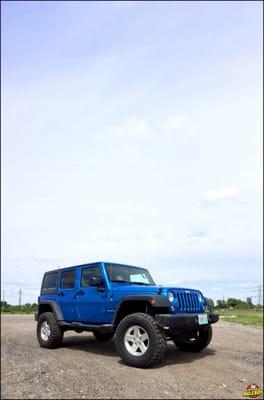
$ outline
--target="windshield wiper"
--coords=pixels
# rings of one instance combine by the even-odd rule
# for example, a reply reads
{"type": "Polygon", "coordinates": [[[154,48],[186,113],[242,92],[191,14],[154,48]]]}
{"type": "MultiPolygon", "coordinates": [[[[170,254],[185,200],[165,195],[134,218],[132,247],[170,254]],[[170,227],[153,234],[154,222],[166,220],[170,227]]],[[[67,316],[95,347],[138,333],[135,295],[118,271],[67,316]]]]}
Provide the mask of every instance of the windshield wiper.
{"type": "Polygon", "coordinates": [[[131,282],[122,280],[111,280],[111,282],[120,283],[127,283],[131,284],[131,282]]]}
{"type": "Polygon", "coordinates": [[[142,282],[129,282],[132,284],[145,285],[149,286],[150,284],[142,282]]]}

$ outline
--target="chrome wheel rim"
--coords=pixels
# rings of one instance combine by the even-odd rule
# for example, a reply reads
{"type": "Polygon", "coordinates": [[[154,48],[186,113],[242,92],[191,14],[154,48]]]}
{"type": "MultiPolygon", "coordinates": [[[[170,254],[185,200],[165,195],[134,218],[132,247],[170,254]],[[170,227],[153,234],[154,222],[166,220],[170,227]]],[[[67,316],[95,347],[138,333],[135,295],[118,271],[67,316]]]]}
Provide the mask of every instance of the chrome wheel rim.
{"type": "Polygon", "coordinates": [[[130,354],[134,356],[141,356],[145,354],[149,347],[149,337],[146,331],[143,327],[136,325],[129,327],[126,332],[124,337],[124,341],[125,347],[129,354],[130,354]]]}
{"type": "Polygon", "coordinates": [[[51,330],[50,326],[47,321],[43,321],[41,325],[40,333],[42,340],[47,341],[49,340],[51,334],[51,330]]]}

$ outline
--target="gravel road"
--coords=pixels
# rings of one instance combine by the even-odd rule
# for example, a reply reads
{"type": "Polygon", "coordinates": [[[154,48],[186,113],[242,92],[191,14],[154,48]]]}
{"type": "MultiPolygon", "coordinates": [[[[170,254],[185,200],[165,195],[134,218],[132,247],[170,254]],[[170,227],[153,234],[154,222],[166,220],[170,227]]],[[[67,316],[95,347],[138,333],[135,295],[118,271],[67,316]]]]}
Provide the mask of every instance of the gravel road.
{"type": "Polygon", "coordinates": [[[48,350],[39,347],[35,333],[36,324],[32,316],[1,316],[2,342],[2,399],[71,398],[121,398],[154,399],[169,398],[242,399],[246,386],[254,382],[262,387],[263,377],[262,361],[263,357],[263,330],[222,321],[214,325],[214,337],[209,347],[200,354],[190,354],[179,351],[170,341],[163,361],[156,367],[144,370],[128,367],[121,362],[115,350],[114,340],[99,344],[90,333],[76,334],[72,332],[66,332],[62,348],[54,350],[48,350]]]}

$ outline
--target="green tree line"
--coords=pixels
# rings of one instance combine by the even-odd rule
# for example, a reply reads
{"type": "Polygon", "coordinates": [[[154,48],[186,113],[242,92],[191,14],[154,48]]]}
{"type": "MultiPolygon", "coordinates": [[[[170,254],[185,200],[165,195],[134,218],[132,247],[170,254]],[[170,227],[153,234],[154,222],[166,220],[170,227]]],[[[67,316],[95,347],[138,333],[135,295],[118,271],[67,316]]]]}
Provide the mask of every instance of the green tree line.
{"type": "Polygon", "coordinates": [[[258,304],[259,305],[254,305],[251,297],[247,297],[246,301],[240,300],[242,299],[233,298],[229,298],[226,300],[222,299],[221,301],[220,299],[216,301],[216,303],[215,305],[212,299],[210,299],[213,304],[213,308],[218,309],[232,308],[237,309],[259,309],[263,307],[262,305],[258,304]]]}
{"type": "Polygon", "coordinates": [[[10,314],[21,313],[25,313],[29,314],[30,313],[34,313],[37,309],[37,304],[35,303],[31,303],[33,304],[27,303],[25,304],[20,306],[18,305],[11,305],[9,304],[5,301],[1,301],[1,312],[10,313],[10,314]]]}

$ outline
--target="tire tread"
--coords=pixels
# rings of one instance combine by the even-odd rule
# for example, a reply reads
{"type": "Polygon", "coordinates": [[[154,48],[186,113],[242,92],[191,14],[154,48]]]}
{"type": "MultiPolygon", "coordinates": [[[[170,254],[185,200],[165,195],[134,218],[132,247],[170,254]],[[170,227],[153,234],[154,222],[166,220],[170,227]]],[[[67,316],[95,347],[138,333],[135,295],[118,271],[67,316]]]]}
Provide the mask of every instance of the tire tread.
{"type": "Polygon", "coordinates": [[[63,333],[55,318],[53,313],[51,312],[47,312],[40,315],[39,320],[37,326],[37,334],[40,346],[42,347],[49,348],[54,348],[59,347],[62,341],[63,335],[63,333]],[[45,342],[41,339],[40,334],[40,330],[41,324],[44,319],[48,319],[46,320],[50,323],[51,333],[49,341],[45,342]]]}
{"type": "MultiPolygon", "coordinates": [[[[167,345],[167,341],[166,336],[163,330],[159,326],[154,318],[148,314],[139,312],[137,313],[130,314],[123,319],[118,326],[116,332],[116,339],[117,341],[120,335],[120,330],[122,329],[122,325],[126,323],[131,317],[140,318],[147,321],[151,324],[154,329],[155,334],[156,338],[156,345],[154,351],[150,357],[141,365],[138,362],[138,365],[134,365],[130,364],[130,365],[134,366],[147,368],[161,361],[165,353],[167,345]]],[[[117,349],[122,358],[122,353],[121,355],[117,345],[117,349]]]]}

